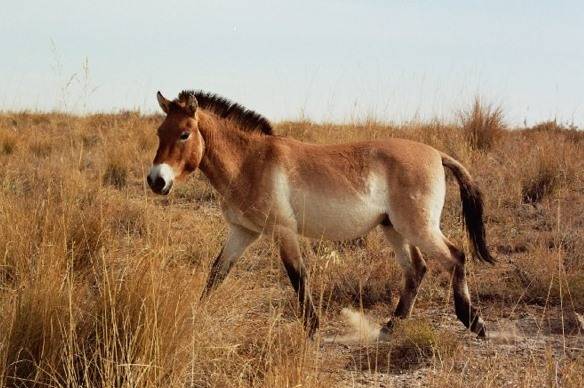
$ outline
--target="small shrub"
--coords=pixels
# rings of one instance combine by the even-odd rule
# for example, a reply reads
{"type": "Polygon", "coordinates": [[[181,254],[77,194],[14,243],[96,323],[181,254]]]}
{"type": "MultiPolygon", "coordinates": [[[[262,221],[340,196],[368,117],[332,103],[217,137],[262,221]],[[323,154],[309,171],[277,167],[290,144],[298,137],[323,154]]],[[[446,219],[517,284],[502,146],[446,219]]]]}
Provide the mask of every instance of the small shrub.
{"type": "Polygon", "coordinates": [[[494,107],[491,105],[485,105],[478,96],[474,101],[472,108],[468,111],[464,111],[459,114],[462,126],[464,138],[471,148],[478,150],[490,150],[501,136],[505,128],[503,112],[501,107],[494,107]]]}

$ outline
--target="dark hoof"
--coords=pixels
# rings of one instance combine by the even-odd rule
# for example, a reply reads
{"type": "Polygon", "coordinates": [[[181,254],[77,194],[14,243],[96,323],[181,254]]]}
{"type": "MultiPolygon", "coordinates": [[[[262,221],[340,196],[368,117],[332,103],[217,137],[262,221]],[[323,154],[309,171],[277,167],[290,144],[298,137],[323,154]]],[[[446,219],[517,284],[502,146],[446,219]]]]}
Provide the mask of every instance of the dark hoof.
{"type": "Polygon", "coordinates": [[[473,322],[470,328],[472,332],[476,333],[478,338],[481,339],[486,339],[486,327],[484,322],[481,318],[477,316],[473,322]]]}
{"type": "Polygon", "coordinates": [[[393,332],[395,327],[395,322],[391,320],[385,324],[385,325],[381,327],[380,332],[378,338],[381,341],[388,340],[393,332]]]}
{"type": "Polygon", "coordinates": [[[482,340],[486,340],[487,338],[486,328],[483,324],[477,331],[475,331],[477,335],[477,338],[482,340]]]}

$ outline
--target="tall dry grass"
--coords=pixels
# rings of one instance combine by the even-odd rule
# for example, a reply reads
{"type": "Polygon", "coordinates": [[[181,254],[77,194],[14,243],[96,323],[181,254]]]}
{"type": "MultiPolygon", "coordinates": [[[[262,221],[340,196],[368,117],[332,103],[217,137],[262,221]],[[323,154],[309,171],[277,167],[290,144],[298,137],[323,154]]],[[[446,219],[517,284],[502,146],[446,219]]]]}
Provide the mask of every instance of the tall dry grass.
{"type": "Polygon", "coordinates": [[[470,109],[459,113],[459,117],[466,142],[475,150],[488,150],[494,147],[505,129],[504,116],[502,107],[486,104],[480,97],[476,97],[470,109]]]}
{"type": "MultiPolygon", "coordinates": [[[[164,386],[328,386],[339,383],[340,370],[353,370],[360,356],[330,353],[319,341],[306,341],[291,290],[274,247],[269,241],[260,241],[238,264],[224,284],[205,303],[198,300],[208,267],[219,249],[225,233],[217,197],[203,176],[192,177],[167,198],[154,197],[144,185],[144,177],[156,147],[154,131],[162,117],[126,112],[79,117],[55,113],[5,113],[0,115],[0,329],[0,384],[4,386],[105,386],[109,387],[164,386]]],[[[278,133],[316,142],[336,142],[397,136],[423,141],[449,153],[467,165],[486,192],[490,241],[503,261],[495,270],[472,265],[471,292],[492,310],[516,304],[582,312],[584,296],[584,223],[584,168],[582,135],[569,131],[525,131],[492,135],[491,129],[501,130],[500,114],[477,106],[465,125],[436,122],[388,125],[371,122],[343,125],[285,122],[277,126],[278,133]]],[[[401,273],[381,235],[374,233],[362,240],[345,243],[303,241],[303,250],[310,266],[314,295],[320,307],[325,334],[338,319],[339,310],[348,305],[388,315],[400,289],[401,273]]],[[[467,380],[459,369],[461,348],[457,341],[443,341],[443,329],[425,321],[406,323],[388,352],[367,349],[358,369],[399,374],[398,368],[382,369],[380,363],[404,354],[418,367],[431,365],[436,372],[429,385],[456,384],[467,380]]],[[[448,298],[447,280],[430,263],[431,272],[421,291],[417,310],[428,311],[448,298]]],[[[460,246],[464,244],[458,195],[451,180],[444,215],[444,229],[460,246]]],[[[582,358],[561,359],[565,384],[581,382],[582,358]]],[[[503,366],[477,370],[476,381],[505,373],[503,366]]],[[[527,385],[545,382],[545,374],[527,385]]]]}

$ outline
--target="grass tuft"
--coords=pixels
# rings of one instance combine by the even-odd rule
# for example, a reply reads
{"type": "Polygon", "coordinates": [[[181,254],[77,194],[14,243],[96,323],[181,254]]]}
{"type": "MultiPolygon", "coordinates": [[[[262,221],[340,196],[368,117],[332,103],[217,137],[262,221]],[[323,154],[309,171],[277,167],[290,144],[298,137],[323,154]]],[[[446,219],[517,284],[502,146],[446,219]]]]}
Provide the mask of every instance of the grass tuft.
{"type": "Polygon", "coordinates": [[[126,186],[128,178],[128,169],[127,165],[122,157],[115,155],[117,156],[110,156],[107,162],[103,175],[102,180],[105,185],[109,185],[114,187],[119,190],[124,188],[126,186]]]}
{"type": "Polygon", "coordinates": [[[17,138],[16,134],[12,133],[13,132],[6,130],[0,131],[0,155],[10,155],[14,153],[17,148],[17,138]]]}
{"type": "Polygon", "coordinates": [[[572,156],[567,154],[567,151],[562,147],[565,143],[554,144],[545,140],[540,140],[540,144],[526,157],[527,165],[521,173],[521,196],[524,203],[534,204],[540,202],[545,198],[553,195],[562,187],[566,185],[576,174],[568,160],[572,156]]]}
{"type": "Polygon", "coordinates": [[[452,358],[461,347],[460,341],[455,337],[442,332],[436,331],[428,321],[418,318],[398,322],[394,328],[387,342],[381,342],[374,345],[354,349],[352,356],[352,362],[354,369],[386,373],[396,373],[418,368],[423,365],[427,365],[433,360],[443,362],[452,358]]]}
{"type": "Polygon", "coordinates": [[[522,196],[523,202],[532,204],[540,202],[546,197],[554,193],[557,189],[561,180],[561,174],[555,161],[551,158],[546,158],[544,159],[539,159],[535,168],[530,174],[523,177],[522,182],[522,196]]]}
{"type": "Polygon", "coordinates": [[[501,107],[495,107],[486,104],[478,97],[476,97],[470,110],[461,112],[459,115],[465,140],[473,150],[487,151],[493,148],[505,130],[504,117],[503,111],[501,107]]]}

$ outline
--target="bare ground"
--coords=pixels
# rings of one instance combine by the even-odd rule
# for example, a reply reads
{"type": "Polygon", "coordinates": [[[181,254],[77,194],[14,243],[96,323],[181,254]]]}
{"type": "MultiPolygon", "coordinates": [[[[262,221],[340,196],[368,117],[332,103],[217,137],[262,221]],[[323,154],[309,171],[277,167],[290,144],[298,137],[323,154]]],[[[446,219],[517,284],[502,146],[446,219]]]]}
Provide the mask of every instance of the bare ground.
{"type": "MultiPolygon", "coordinates": [[[[465,382],[472,386],[490,386],[511,387],[524,386],[530,381],[536,381],[536,376],[530,376],[534,368],[545,375],[549,382],[559,381],[560,363],[572,361],[584,355],[584,337],[578,334],[566,335],[557,332],[561,329],[561,314],[558,310],[553,312],[554,319],[541,319],[545,315],[542,308],[523,309],[500,317],[489,315],[486,321],[489,325],[490,331],[489,339],[481,340],[467,330],[456,319],[449,306],[436,306],[417,310],[411,320],[422,317],[436,327],[440,327],[443,335],[455,336],[460,343],[460,352],[448,367],[451,373],[456,375],[459,383],[465,382]]],[[[408,387],[439,385],[444,379],[444,365],[436,366],[436,360],[422,359],[404,365],[401,360],[388,360],[386,354],[389,350],[381,343],[360,344],[356,343],[323,343],[320,348],[325,359],[330,359],[330,366],[326,371],[339,386],[350,387],[378,386],[383,387],[403,386],[408,387]]],[[[340,322],[331,322],[324,330],[333,335],[350,332],[352,328],[340,322]]],[[[366,315],[376,322],[384,322],[386,316],[377,311],[363,311],[366,315]]],[[[488,307],[486,313],[494,314],[497,309],[488,307]]]]}

